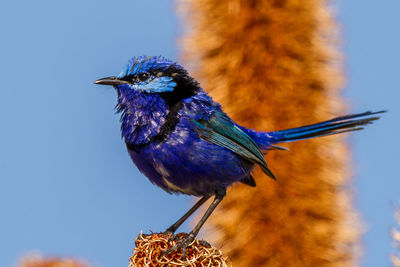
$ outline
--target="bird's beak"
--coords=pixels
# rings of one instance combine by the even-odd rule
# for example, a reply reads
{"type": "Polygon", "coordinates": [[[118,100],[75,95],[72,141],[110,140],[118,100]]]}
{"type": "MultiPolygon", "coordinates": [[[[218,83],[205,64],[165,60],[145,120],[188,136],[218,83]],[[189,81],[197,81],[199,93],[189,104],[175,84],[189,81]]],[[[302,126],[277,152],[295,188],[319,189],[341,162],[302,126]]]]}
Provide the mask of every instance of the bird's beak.
{"type": "Polygon", "coordinates": [[[95,81],[94,84],[106,85],[110,85],[115,86],[113,85],[118,85],[126,83],[128,83],[127,81],[121,80],[114,76],[109,77],[103,78],[102,78],[95,81]]]}

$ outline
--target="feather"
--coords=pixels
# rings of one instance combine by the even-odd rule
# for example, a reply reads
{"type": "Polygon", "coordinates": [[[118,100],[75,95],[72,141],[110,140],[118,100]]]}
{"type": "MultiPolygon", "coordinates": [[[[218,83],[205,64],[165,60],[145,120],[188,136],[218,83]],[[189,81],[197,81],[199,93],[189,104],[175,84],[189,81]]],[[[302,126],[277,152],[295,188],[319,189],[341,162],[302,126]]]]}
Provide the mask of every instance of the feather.
{"type": "Polygon", "coordinates": [[[364,125],[370,124],[374,121],[379,119],[379,116],[372,116],[386,112],[386,111],[371,112],[369,111],[362,113],[356,114],[343,116],[322,122],[310,125],[278,131],[268,133],[272,138],[269,140],[274,143],[285,142],[305,139],[322,136],[326,136],[336,134],[353,131],[362,130],[364,125]]]}
{"type": "Polygon", "coordinates": [[[240,181],[240,182],[249,186],[254,187],[256,186],[256,183],[254,179],[251,175],[249,175],[247,176],[241,180],[240,181]]]}
{"type": "Polygon", "coordinates": [[[217,111],[209,120],[195,120],[193,121],[198,131],[200,138],[214,144],[228,149],[253,163],[258,164],[265,173],[274,180],[276,179],[272,172],[269,169],[262,152],[256,143],[225,114],[217,111]]]}

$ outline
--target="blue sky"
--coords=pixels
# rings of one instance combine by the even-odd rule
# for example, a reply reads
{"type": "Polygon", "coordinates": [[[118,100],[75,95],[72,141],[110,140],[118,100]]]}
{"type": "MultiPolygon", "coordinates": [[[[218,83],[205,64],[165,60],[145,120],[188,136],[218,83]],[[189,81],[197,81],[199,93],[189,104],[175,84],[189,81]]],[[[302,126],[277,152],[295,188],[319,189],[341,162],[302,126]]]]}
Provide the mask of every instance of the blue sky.
{"type": "Polygon", "coordinates": [[[369,109],[375,110],[383,108],[389,111],[379,123],[362,133],[353,135],[350,139],[354,149],[355,180],[354,184],[356,205],[360,210],[365,223],[364,248],[365,255],[361,266],[389,266],[388,260],[391,249],[390,229],[395,223],[393,217],[393,208],[400,203],[400,177],[397,167],[400,163],[398,138],[400,129],[399,119],[400,109],[398,102],[400,95],[400,56],[399,52],[400,42],[400,18],[397,12],[400,8],[400,1],[392,0],[383,2],[354,0],[350,1],[341,0],[338,5],[339,19],[343,33],[346,68],[348,81],[345,93],[352,110],[357,111],[369,109]]]}
{"type": "MultiPolygon", "coordinates": [[[[75,256],[87,260],[95,266],[127,266],[135,235],[141,230],[164,230],[190,206],[190,197],[168,195],[148,182],[130,161],[120,137],[118,117],[113,110],[116,100],[115,92],[109,88],[92,85],[95,79],[118,73],[129,58],[135,55],[162,55],[176,60],[179,52],[176,42],[180,28],[171,1],[75,1],[39,1],[10,1],[2,3],[0,18],[1,47],[0,52],[0,109],[2,128],[0,135],[0,252],[0,266],[13,266],[19,257],[33,251],[39,251],[47,255],[75,256]]],[[[390,111],[384,118],[366,131],[352,135],[350,141],[354,148],[355,180],[353,184],[356,203],[366,224],[364,266],[389,266],[390,243],[389,230],[393,224],[392,209],[400,198],[400,179],[397,168],[399,146],[396,142],[399,130],[400,107],[397,103],[400,96],[398,77],[400,73],[400,32],[399,1],[389,0],[380,6],[374,1],[340,1],[337,6],[344,38],[343,48],[346,54],[347,89],[344,94],[351,106],[352,111],[376,110],[384,108],[390,111]]]]}

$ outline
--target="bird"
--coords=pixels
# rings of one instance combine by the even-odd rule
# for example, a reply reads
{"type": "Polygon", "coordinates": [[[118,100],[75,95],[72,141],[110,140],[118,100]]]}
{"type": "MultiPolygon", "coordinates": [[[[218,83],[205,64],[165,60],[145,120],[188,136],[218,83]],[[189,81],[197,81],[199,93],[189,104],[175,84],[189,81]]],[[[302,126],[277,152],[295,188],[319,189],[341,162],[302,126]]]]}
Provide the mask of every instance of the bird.
{"type": "Polygon", "coordinates": [[[213,100],[187,70],[178,63],[160,56],[140,56],[132,58],[118,75],[95,80],[95,84],[112,86],[116,90],[117,96],[116,112],[120,113],[121,133],[132,161],[143,174],[153,183],[169,193],[192,195],[200,198],[191,209],[165,231],[173,236],[182,223],[210,198],[215,197],[202,217],[186,237],[180,239],[175,246],[166,250],[165,254],[182,247],[183,259],[186,255],[186,249],[193,241],[208,218],[225,196],[227,188],[233,184],[239,182],[255,188],[256,182],[251,174],[258,165],[269,178],[276,179],[265,159],[265,153],[270,150],[283,150],[287,149],[277,144],[360,130],[380,117],[386,111],[368,112],[342,116],[313,124],[278,131],[256,131],[239,125],[224,112],[220,104],[213,100]]]}

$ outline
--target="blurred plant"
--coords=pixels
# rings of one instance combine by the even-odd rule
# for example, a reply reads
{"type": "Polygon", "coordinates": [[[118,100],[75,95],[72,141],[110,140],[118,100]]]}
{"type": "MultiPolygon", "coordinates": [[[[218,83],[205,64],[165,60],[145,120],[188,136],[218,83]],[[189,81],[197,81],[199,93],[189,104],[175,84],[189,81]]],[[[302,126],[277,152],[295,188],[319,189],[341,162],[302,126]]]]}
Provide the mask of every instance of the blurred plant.
{"type": "MultiPolygon", "coordinates": [[[[341,55],[338,51],[337,29],[327,0],[230,0],[226,1],[210,0],[186,0],[179,2],[179,10],[183,17],[188,30],[183,40],[184,58],[200,80],[203,88],[209,91],[216,100],[223,104],[224,110],[239,124],[259,130],[276,130],[324,120],[345,111],[340,89],[342,84],[341,55]]],[[[357,252],[355,245],[359,235],[358,217],[354,212],[347,187],[349,163],[348,151],[342,137],[329,137],[290,144],[291,152],[271,151],[266,157],[270,167],[279,180],[275,183],[256,171],[257,189],[239,185],[234,186],[208,223],[208,238],[213,238],[223,245],[223,249],[235,266],[355,266],[357,252]]]]}
{"type": "Polygon", "coordinates": [[[23,258],[18,265],[18,267],[88,267],[90,266],[85,263],[74,259],[67,258],[47,257],[43,257],[39,255],[28,255],[23,258]]]}
{"type": "Polygon", "coordinates": [[[392,255],[392,261],[394,266],[399,267],[400,267],[400,233],[399,229],[400,225],[400,208],[397,208],[394,212],[394,216],[398,226],[397,228],[393,227],[391,233],[392,237],[396,251],[397,252],[392,255]]]}

